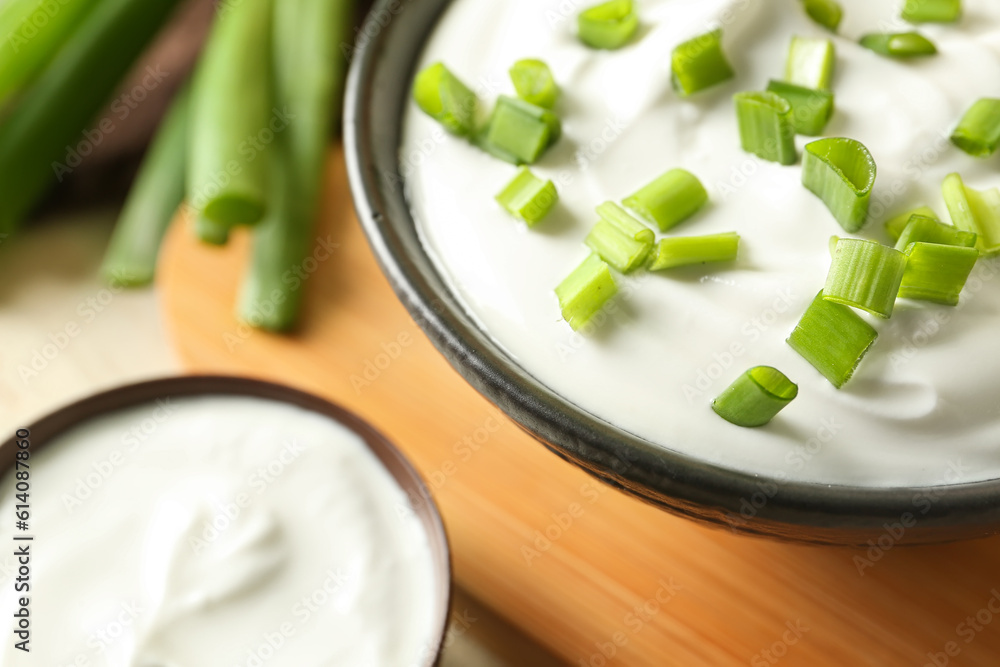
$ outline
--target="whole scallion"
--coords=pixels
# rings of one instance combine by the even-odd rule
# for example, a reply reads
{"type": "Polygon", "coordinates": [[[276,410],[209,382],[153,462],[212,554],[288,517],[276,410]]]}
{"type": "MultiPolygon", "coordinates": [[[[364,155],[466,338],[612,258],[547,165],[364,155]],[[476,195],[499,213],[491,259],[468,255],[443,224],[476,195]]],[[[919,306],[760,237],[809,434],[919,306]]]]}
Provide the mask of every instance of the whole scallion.
{"type": "Polygon", "coordinates": [[[185,190],[185,173],[189,125],[190,121],[189,88],[185,87],[176,97],[144,159],[118,220],[102,266],[102,272],[106,279],[125,286],[141,286],[153,281],[161,241],[184,198],[185,190]]]}
{"type": "Polygon", "coordinates": [[[50,63],[72,34],[101,0],[64,0],[58,3],[51,0],[8,0],[2,10],[3,16],[0,20],[0,102],[4,102],[33,82],[43,69],[50,63]]]}
{"type": "Polygon", "coordinates": [[[267,211],[269,168],[267,153],[277,133],[285,131],[291,120],[273,104],[271,57],[273,1],[269,0],[244,0],[237,4],[226,4],[218,16],[194,76],[192,96],[192,118],[188,174],[188,203],[208,219],[222,225],[256,224],[267,211]]]}
{"type": "MultiPolygon", "coordinates": [[[[329,139],[333,128],[338,119],[346,65],[336,48],[349,36],[354,4],[349,0],[279,0],[274,7],[274,66],[276,103],[294,115],[294,120],[277,139],[271,161],[270,206],[263,220],[254,228],[252,259],[239,299],[239,317],[259,328],[277,331],[288,330],[296,324],[303,299],[302,268],[314,245],[312,233],[318,213],[329,139]]],[[[328,258],[329,249],[323,248],[320,258],[328,258]]]]}
{"type": "Polygon", "coordinates": [[[108,101],[116,87],[177,5],[177,0],[103,0],[93,11],[86,14],[48,65],[0,124],[0,234],[9,234],[18,226],[50,185],[72,171],[67,161],[67,146],[74,146],[85,140],[83,133],[108,101]]]}

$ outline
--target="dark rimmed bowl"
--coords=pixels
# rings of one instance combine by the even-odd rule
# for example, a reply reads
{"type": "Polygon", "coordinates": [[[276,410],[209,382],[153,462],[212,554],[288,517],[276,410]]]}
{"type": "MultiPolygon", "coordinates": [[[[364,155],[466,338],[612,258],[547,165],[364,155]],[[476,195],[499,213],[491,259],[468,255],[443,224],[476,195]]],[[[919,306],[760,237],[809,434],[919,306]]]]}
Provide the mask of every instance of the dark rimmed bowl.
{"type": "MultiPolygon", "coordinates": [[[[445,638],[451,598],[451,567],[448,541],[439,512],[425,483],[403,454],[378,431],[355,414],[316,396],[281,385],[245,378],[218,376],[185,376],[150,381],[109,390],[64,407],[26,427],[30,434],[31,451],[36,451],[57,436],[90,419],[125,408],[162,399],[208,395],[256,397],[291,404],[325,416],[343,425],[360,436],[409,498],[428,536],[438,579],[435,589],[436,644],[432,646],[422,667],[438,665],[445,638]]],[[[17,436],[0,444],[0,475],[8,472],[14,464],[17,436]]]]}
{"type": "Polygon", "coordinates": [[[894,542],[929,543],[988,536],[1000,531],[1000,480],[938,487],[881,489],[796,483],[749,475],[702,462],[626,433],[563,399],[512,360],[477,327],[447,287],[419,241],[412,215],[400,184],[399,153],[403,116],[408,106],[412,78],[424,44],[450,0],[380,0],[369,15],[349,76],[344,131],[350,180],[358,215],[381,267],[403,304],[449,362],[470,384],[555,453],[606,482],[676,514],[748,533],[799,541],[860,546],[889,532],[894,542]],[[897,525],[905,528],[900,539],[897,525]]]}

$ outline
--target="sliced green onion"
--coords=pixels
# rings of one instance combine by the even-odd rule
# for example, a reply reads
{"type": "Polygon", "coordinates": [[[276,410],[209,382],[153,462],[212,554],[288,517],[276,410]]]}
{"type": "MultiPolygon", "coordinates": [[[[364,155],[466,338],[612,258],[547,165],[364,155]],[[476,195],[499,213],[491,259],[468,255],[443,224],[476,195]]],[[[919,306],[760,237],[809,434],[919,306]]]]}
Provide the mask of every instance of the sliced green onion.
{"type": "Polygon", "coordinates": [[[727,421],[741,427],[759,427],[768,423],[798,395],[798,387],[782,373],[773,367],[760,366],[748,370],[713,401],[712,408],[721,417],[727,421]]]}
{"type": "Polygon", "coordinates": [[[149,284],[154,277],[161,241],[184,198],[185,190],[185,170],[189,121],[189,87],[178,93],[145,156],[115,227],[101,269],[102,275],[114,284],[126,286],[140,286],[149,284]]]}
{"type": "Polygon", "coordinates": [[[979,191],[966,187],[960,175],[956,173],[948,176],[943,183],[943,195],[954,225],[958,228],[978,235],[976,246],[983,255],[991,256],[1000,253],[1000,189],[979,191]]]}
{"type": "Polygon", "coordinates": [[[527,223],[529,227],[533,226],[543,219],[552,209],[558,201],[558,194],[554,184],[551,180],[544,181],[534,176],[528,168],[522,168],[515,177],[496,197],[496,201],[515,217],[527,223]]]}
{"type": "Polygon", "coordinates": [[[905,254],[891,247],[872,241],[860,239],[839,239],[824,289],[824,298],[833,302],[862,309],[881,318],[891,317],[907,262],[905,254]]]}
{"type": "Polygon", "coordinates": [[[803,0],[803,5],[806,12],[810,18],[820,25],[833,32],[836,32],[843,18],[843,9],[839,3],[835,0],[803,0]]]}
{"type": "Polygon", "coordinates": [[[933,218],[917,215],[913,215],[899,237],[895,246],[897,250],[904,251],[911,244],[917,242],[974,248],[977,241],[977,233],[965,231],[942,223],[933,218]]]}
{"type": "Polygon", "coordinates": [[[519,97],[527,102],[543,108],[553,108],[558,100],[560,90],[548,65],[541,60],[533,59],[524,59],[514,63],[509,72],[513,83],[519,97]]]}
{"type": "Polygon", "coordinates": [[[966,113],[951,137],[951,141],[962,150],[975,157],[987,157],[995,153],[1000,144],[1000,99],[983,98],[977,101],[966,113]]]}
{"type": "Polygon", "coordinates": [[[68,147],[81,145],[83,134],[106,104],[120,82],[177,5],[177,0],[118,0],[100,2],[74,26],[69,36],[31,85],[4,116],[0,128],[0,236],[14,232],[38,200],[54,182],[73,170],[67,164],[68,147]]]}
{"type": "Polygon", "coordinates": [[[485,138],[490,144],[504,153],[513,155],[520,164],[534,164],[548,147],[555,143],[561,135],[561,123],[558,117],[550,110],[537,106],[516,98],[501,96],[498,100],[489,124],[489,128],[485,138]]]}
{"type": "Polygon", "coordinates": [[[585,243],[606,262],[622,273],[628,273],[642,266],[652,247],[652,240],[646,242],[638,240],[614,224],[601,219],[592,229],[586,238],[585,243]]]}
{"type": "Polygon", "coordinates": [[[855,233],[865,224],[877,172],[875,161],[866,147],[858,141],[847,138],[828,138],[812,142],[805,146],[802,181],[804,186],[823,200],[835,218],[848,233],[855,233]]]}
{"type": "Polygon", "coordinates": [[[313,262],[327,261],[333,251],[328,244],[318,240],[314,231],[320,209],[330,139],[339,119],[347,62],[338,52],[338,45],[348,38],[353,27],[354,7],[343,0],[279,0],[274,7],[274,36],[273,71],[276,102],[295,116],[295,121],[276,138],[271,155],[270,203],[268,212],[254,229],[251,259],[238,296],[238,318],[252,326],[271,331],[288,331],[297,324],[305,294],[304,281],[313,262]]]}
{"type": "Polygon", "coordinates": [[[957,305],[962,291],[980,255],[976,248],[945,245],[933,243],[916,242],[909,245],[906,249],[908,261],[898,296],[904,298],[924,300],[951,306],[957,305]]]}
{"type": "Polygon", "coordinates": [[[647,244],[652,245],[655,239],[655,233],[645,225],[630,215],[618,205],[610,201],[597,206],[596,211],[602,220],[611,224],[635,240],[647,244]]]}
{"type": "Polygon", "coordinates": [[[215,23],[193,79],[191,139],[189,145],[188,184],[188,202],[207,218],[221,224],[248,225],[258,223],[267,211],[270,168],[267,156],[269,144],[259,140],[263,133],[270,132],[272,137],[276,128],[271,71],[271,50],[274,8],[272,0],[245,0],[241,3],[228,5],[226,15],[215,23]]]}
{"type": "Polygon", "coordinates": [[[859,42],[862,46],[882,55],[898,58],[906,58],[928,56],[937,54],[937,48],[930,40],[916,32],[908,32],[906,33],[876,33],[864,35],[859,42]]]}
{"type": "Polygon", "coordinates": [[[790,83],[810,89],[829,90],[832,82],[836,60],[835,48],[832,40],[823,38],[813,38],[794,36],[791,41],[786,64],[785,80],[790,83]]]}
{"type": "Polygon", "coordinates": [[[772,80],[768,86],[767,91],[780,96],[790,104],[792,109],[790,119],[794,129],[797,134],[808,136],[820,136],[832,117],[834,110],[834,95],[828,91],[806,88],[798,85],[780,81],[772,80]]]}
{"type": "Polygon", "coordinates": [[[839,242],[841,237],[834,235],[829,238],[828,244],[828,248],[831,258],[836,255],[836,247],[839,242]]]}
{"type": "Polygon", "coordinates": [[[734,261],[738,255],[740,237],[736,232],[692,237],[675,237],[663,239],[659,242],[654,252],[649,266],[650,270],[659,270],[698,264],[734,261]]]}
{"type": "Polygon", "coordinates": [[[490,124],[486,123],[475,132],[471,139],[473,144],[494,157],[516,166],[524,165],[524,161],[514,154],[491,143],[489,139],[490,128],[490,124]]]}
{"type": "Polygon", "coordinates": [[[697,213],[708,202],[708,193],[698,178],[684,169],[673,169],[654,180],[623,201],[624,205],[648,221],[657,225],[661,231],[665,232],[697,213]]]}
{"type": "Polygon", "coordinates": [[[721,40],[722,34],[720,29],[699,36],[681,44],[674,49],[672,56],[672,83],[674,88],[681,96],[685,97],[733,78],[735,73],[722,48],[721,40]]]}
{"type": "Polygon", "coordinates": [[[209,245],[223,246],[228,243],[231,226],[227,225],[210,220],[203,215],[195,212],[194,224],[193,228],[195,235],[200,241],[209,245]]]}
{"type": "Polygon", "coordinates": [[[876,330],[858,314],[849,308],[825,299],[821,291],[806,311],[786,342],[799,354],[839,389],[851,378],[859,364],[878,336],[876,330]]]}
{"type": "Polygon", "coordinates": [[[937,214],[928,207],[924,206],[919,208],[904,212],[892,218],[885,223],[885,227],[888,234],[894,243],[898,240],[904,230],[909,223],[911,217],[915,215],[930,218],[935,220],[939,220],[937,214]]]}
{"type": "Polygon", "coordinates": [[[743,150],[756,155],[760,158],[785,165],[793,164],[797,158],[794,139],[795,133],[792,123],[792,106],[783,98],[771,92],[744,92],[734,96],[742,146],[743,150]]]}
{"type": "Polygon", "coordinates": [[[638,30],[639,18],[634,9],[632,0],[611,0],[586,9],[578,15],[578,37],[585,45],[599,49],[617,49],[627,44],[638,30]]]}
{"type": "Polygon", "coordinates": [[[907,21],[913,23],[935,22],[942,23],[956,22],[960,18],[962,11],[962,0],[906,0],[902,13],[902,18],[907,21]]]}
{"type": "Polygon", "coordinates": [[[564,318],[574,330],[580,330],[611,299],[616,295],[618,290],[608,266],[597,255],[592,254],[565,279],[555,290],[564,318]]]}
{"type": "Polygon", "coordinates": [[[443,125],[450,133],[460,136],[470,136],[474,130],[474,118],[478,101],[476,95],[442,63],[434,63],[418,73],[414,80],[413,96],[420,109],[443,125]]]}

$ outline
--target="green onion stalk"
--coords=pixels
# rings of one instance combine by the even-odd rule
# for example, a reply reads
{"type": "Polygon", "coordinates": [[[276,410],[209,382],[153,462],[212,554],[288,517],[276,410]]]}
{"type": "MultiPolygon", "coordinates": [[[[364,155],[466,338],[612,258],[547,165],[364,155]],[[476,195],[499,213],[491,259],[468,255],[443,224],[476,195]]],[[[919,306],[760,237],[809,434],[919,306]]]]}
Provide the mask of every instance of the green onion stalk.
{"type": "Polygon", "coordinates": [[[65,162],[67,147],[79,142],[82,134],[95,119],[129,69],[165,22],[177,4],[177,0],[101,0],[93,10],[83,16],[46,67],[10,110],[0,130],[0,234],[9,234],[17,228],[52,184],[73,170],[65,162]]]}
{"type": "Polygon", "coordinates": [[[238,4],[223,4],[194,76],[187,194],[188,202],[198,214],[219,225],[233,226],[255,224],[264,216],[267,206],[270,171],[267,156],[275,135],[287,119],[277,117],[278,110],[273,103],[271,64],[272,17],[275,5],[272,0],[243,0],[238,4]]]}
{"type": "Polygon", "coordinates": [[[101,270],[106,279],[120,285],[131,287],[149,284],[153,280],[161,241],[185,196],[185,171],[190,115],[190,88],[185,86],[175,99],[144,159],[113,233],[101,270]]]}
{"type": "Polygon", "coordinates": [[[11,0],[0,9],[0,93],[0,104],[8,101],[11,96],[24,90],[26,86],[33,82],[54,57],[81,23],[102,0],[64,0],[57,2],[50,0],[11,0]]]}
{"type": "Polygon", "coordinates": [[[349,36],[355,4],[350,0],[279,0],[275,5],[273,25],[274,61],[274,87],[277,105],[288,110],[291,120],[286,129],[277,135],[271,160],[270,209],[254,231],[253,252],[249,272],[244,281],[239,299],[238,314],[242,320],[260,328],[277,331],[287,330],[295,326],[303,296],[302,281],[296,274],[311,251],[314,223],[318,213],[327,146],[338,117],[347,64],[337,47],[349,36]]]}

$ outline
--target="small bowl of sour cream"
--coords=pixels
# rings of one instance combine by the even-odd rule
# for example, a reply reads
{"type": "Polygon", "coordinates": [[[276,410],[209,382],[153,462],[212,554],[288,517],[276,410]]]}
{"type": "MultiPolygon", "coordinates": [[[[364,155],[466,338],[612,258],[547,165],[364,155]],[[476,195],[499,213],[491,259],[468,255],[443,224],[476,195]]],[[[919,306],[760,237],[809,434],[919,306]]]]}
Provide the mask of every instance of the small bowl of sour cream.
{"type": "MultiPolygon", "coordinates": [[[[1000,60],[987,33],[970,28],[969,21],[921,27],[937,43],[942,56],[918,62],[880,56],[858,43],[861,33],[899,22],[899,3],[843,0],[844,26],[836,35],[815,24],[796,0],[635,1],[641,26],[632,40],[614,51],[590,48],[577,37],[577,14],[600,0],[574,4],[555,0],[415,0],[405,3],[385,0],[375,5],[352,64],[345,113],[345,143],[355,205],[372,248],[400,299],[458,373],[552,450],[599,478],[672,512],[741,532],[822,543],[863,544],[904,521],[910,544],[977,537],[1000,532],[1000,410],[995,399],[1000,360],[994,353],[998,260],[981,257],[958,310],[903,298],[891,321],[875,321],[878,338],[849,384],[838,390],[786,342],[830,272],[829,238],[844,233],[819,198],[802,185],[802,167],[759,160],[744,150],[732,97],[781,77],[793,35],[833,40],[836,52],[835,110],[828,134],[863,140],[878,164],[870,224],[858,233],[879,241],[886,216],[925,205],[944,212],[940,183],[957,171],[980,187],[996,187],[995,168],[952,147],[945,138],[973,99],[989,89],[1000,60]],[[555,290],[592,252],[586,243],[602,202],[618,201],[675,167],[696,173],[708,192],[708,204],[695,217],[659,234],[682,236],[740,233],[740,259],[719,268],[613,273],[618,293],[581,333],[569,327],[555,290]],[[539,137],[553,134],[537,110],[521,135],[536,157],[505,153],[526,162],[540,184],[549,180],[558,191],[558,203],[538,225],[527,226],[495,199],[520,173],[492,140],[503,96],[516,95],[509,68],[527,59],[544,62],[562,94],[549,113],[561,119],[561,131],[537,153],[539,137]],[[735,427],[712,412],[711,401],[750,367],[775,364],[798,385],[798,398],[769,425],[756,429],[735,427]],[[729,55],[733,78],[685,99],[672,88],[672,56],[679,46],[722,26],[721,36],[710,39],[729,55]],[[439,62],[460,83],[433,98],[439,62]],[[417,72],[432,72],[422,95],[413,96],[417,72]],[[483,118],[466,118],[472,100],[483,118]],[[929,97],[936,103],[914,107],[911,100],[929,97]],[[446,119],[468,137],[450,135],[446,119]]],[[[1000,23],[1000,6],[980,4],[976,21],[1000,23]]]]}
{"type": "MultiPolygon", "coordinates": [[[[317,397],[282,386],[247,379],[220,377],[179,377],[114,389],[61,409],[20,431],[1,447],[0,512],[9,517],[26,510],[24,529],[14,532],[24,557],[4,556],[4,571],[22,571],[26,588],[2,587],[0,609],[28,642],[33,661],[48,665],[238,666],[243,667],[326,665],[432,666],[438,662],[450,602],[450,561],[445,531],[432,498],[415,470],[395,447],[362,419],[317,397]]],[[[15,642],[4,642],[0,662],[14,664],[19,651],[15,642]]]]}

